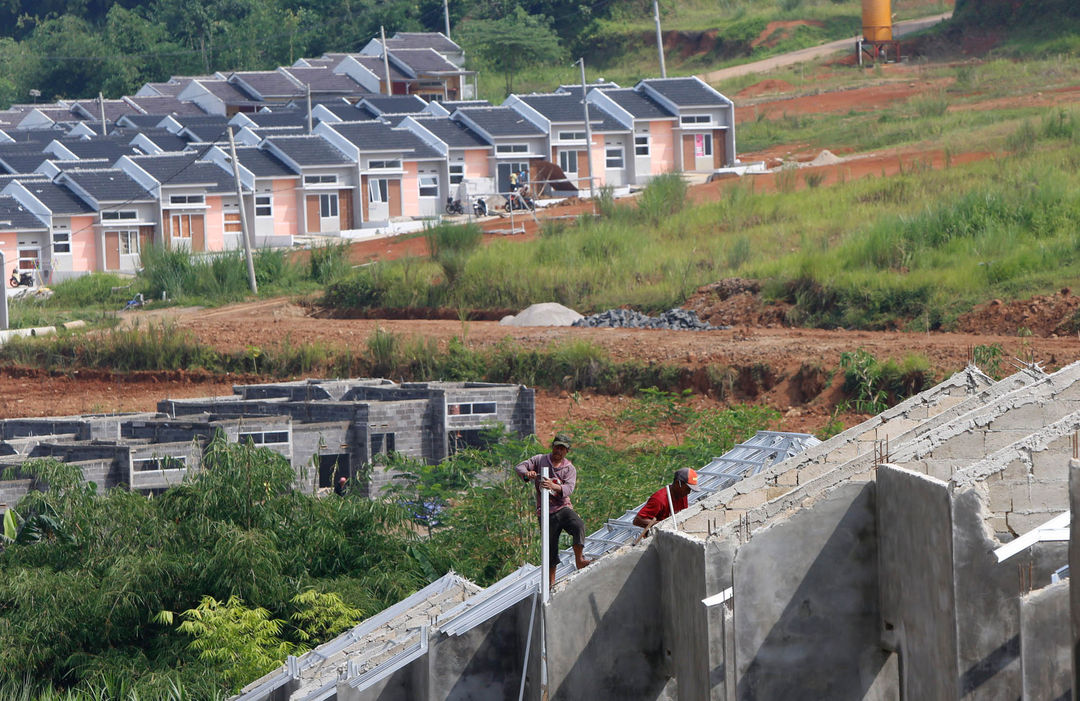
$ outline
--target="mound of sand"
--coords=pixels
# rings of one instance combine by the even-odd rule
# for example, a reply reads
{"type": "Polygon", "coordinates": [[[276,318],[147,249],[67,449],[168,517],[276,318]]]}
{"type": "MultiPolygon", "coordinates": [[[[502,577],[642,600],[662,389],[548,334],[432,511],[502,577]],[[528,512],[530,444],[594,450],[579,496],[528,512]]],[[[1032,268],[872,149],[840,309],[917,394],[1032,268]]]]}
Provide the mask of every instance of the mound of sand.
{"type": "Polygon", "coordinates": [[[575,321],[584,317],[581,314],[569,308],[557,303],[537,303],[529,306],[518,314],[505,317],[499,323],[503,325],[524,326],[570,326],[575,321]]]}
{"type": "Polygon", "coordinates": [[[807,165],[820,166],[836,164],[843,160],[827,149],[825,149],[807,165]]]}

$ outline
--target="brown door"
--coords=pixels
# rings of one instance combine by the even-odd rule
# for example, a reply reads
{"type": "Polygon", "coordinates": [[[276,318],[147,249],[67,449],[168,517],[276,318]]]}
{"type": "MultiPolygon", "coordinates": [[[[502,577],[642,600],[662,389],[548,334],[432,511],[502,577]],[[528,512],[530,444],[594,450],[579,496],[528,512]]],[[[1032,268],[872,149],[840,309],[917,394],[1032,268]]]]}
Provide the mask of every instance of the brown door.
{"type": "Polygon", "coordinates": [[[713,164],[714,168],[722,168],[726,163],[726,144],[723,130],[713,130],[713,164]]]}
{"type": "Polygon", "coordinates": [[[577,156],[578,164],[578,173],[579,177],[588,177],[590,174],[590,167],[591,165],[589,157],[589,151],[579,151],[577,156]]]}
{"type": "Polygon", "coordinates": [[[388,180],[389,215],[392,217],[397,216],[401,216],[402,212],[401,181],[398,179],[388,180]]]}
{"type": "Polygon", "coordinates": [[[119,238],[119,233],[115,231],[106,231],[104,235],[105,241],[105,270],[120,270],[120,265],[119,238]]]}
{"type": "Polygon", "coordinates": [[[694,135],[683,135],[683,159],[682,170],[687,171],[694,170],[696,166],[695,153],[695,140],[694,135]]]}
{"type": "Polygon", "coordinates": [[[139,226],[139,238],[140,252],[144,251],[153,244],[154,228],[153,226],[139,226]]]}
{"type": "Polygon", "coordinates": [[[353,207],[351,195],[351,190],[341,189],[339,192],[339,229],[346,230],[353,228],[353,219],[352,215],[353,207]]]}
{"type": "Polygon", "coordinates": [[[307,233],[317,233],[321,232],[320,214],[320,197],[317,195],[308,195],[306,198],[306,219],[307,233]]]}
{"type": "Polygon", "coordinates": [[[163,225],[163,243],[166,249],[172,249],[172,219],[171,214],[167,209],[163,213],[162,223],[163,225]]]}
{"type": "Polygon", "coordinates": [[[192,251],[197,252],[201,252],[206,250],[204,223],[204,217],[192,215],[190,218],[191,240],[192,251]]]}
{"type": "Polygon", "coordinates": [[[369,213],[369,201],[368,176],[364,174],[361,178],[360,197],[363,221],[366,222],[370,220],[369,213]]]}

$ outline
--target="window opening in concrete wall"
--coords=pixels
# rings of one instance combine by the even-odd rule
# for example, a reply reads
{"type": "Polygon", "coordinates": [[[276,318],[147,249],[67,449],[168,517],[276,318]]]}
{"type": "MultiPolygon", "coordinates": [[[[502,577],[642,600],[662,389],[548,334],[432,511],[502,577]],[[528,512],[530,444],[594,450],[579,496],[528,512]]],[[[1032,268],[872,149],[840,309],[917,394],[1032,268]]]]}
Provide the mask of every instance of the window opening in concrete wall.
{"type": "Polygon", "coordinates": [[[452,415],[492,415],[496,413],[497,405],[495,402],[473,402],[471,403],[456,403],[448,405],[448,413],[452,415]]]}
{"type": "Polygon", "coordinates": [[[319,454],[319,488],[333,487],[338,477],[349,477],[350,473],[349,466],[350,462],[348,453],[343,453],[339,454],[319,454]]]}
{"type": "Polygon", "coordinates": [[[250,432],[240,433],[238,437],[238,442],[243,443],[250,440],[254,444],[258,445],[267,444],[287,444],[289,441],[289,435],[287,431],[269,431],[265,432],[250,432]]]}
{"type": "Polygon", "coordinates": [[[385,454],[396,450],[396,438],[394,433],[374,433],[370,435],[371,445],[370,455],[374,456],[380,454],[385,454]]]}
{"type": "Polygon", "coordinates": [[[133,467],[134,471],[152,471],[172,469],[183,469],[186,465],[186,456],[162,456],[150,458],[133,459],[133,467]]]}
{"type": "Polygon", "coordinates": [[[461,450],[472,449],[482,449],[488,447],[493,441],[498,434],[484,427],[483,429],[471,429],[451,431],[448,435],[448,445],[449,453],[453,454],[461,450]]]}

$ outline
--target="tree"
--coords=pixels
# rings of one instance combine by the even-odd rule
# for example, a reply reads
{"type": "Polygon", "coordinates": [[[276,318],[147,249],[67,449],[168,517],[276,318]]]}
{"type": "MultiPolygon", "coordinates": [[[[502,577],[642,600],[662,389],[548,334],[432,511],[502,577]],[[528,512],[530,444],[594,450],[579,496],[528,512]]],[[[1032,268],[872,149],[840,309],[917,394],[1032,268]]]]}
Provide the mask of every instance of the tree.
{"type": "Polygon", "coordinates": [[[481,21],[472,20],[462,26],[462,40],[467,53],[477,57],[482,63],[503,74],[506,86],[506,95],[513,93],[513,76],[527,66],[554,62],[564,55],[558,37],[552,29],[550,19],[542,15],[530,15],[520,7],[516,7],[512,13],[501,19],[481,21]]]}

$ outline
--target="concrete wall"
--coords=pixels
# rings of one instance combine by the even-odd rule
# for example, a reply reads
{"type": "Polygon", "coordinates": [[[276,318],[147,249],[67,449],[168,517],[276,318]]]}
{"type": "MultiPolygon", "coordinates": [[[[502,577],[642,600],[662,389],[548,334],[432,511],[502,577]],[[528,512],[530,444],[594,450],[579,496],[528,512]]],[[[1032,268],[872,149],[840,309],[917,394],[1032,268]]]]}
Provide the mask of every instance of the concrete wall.
{"type": "Polygon", "coordinates": [[[957,698],[957,639],[953,577],[951,502],[948,486],[939,480],[889,465],[880,465],[877,471],[877,522],[883,525],[879,533],[879,579],[883,641],[887,647],[900,653],[901,685],[904,699],[915,701],[926,699],[948,700],[957,698]]]}
{"type": "Polygon", "coordinates": [[[1046,699],[1066,701],[1072,697],[1072,662],[1071,647],[1069,583],[1062,581],[1022,597],[1020,605],[1022,676],[1023,682],[1022,699],[1046,699]]]}
{"type": "Polygon", "coordinates": [[[603,558],[568,581],[564,589],[555,593],[547,609],[547,643],[550,698],[554,700],[617,699],[628,701],[670,698],[662,641],[663,627],[660,617],[660,559],[655,547],[637,547],[613,557],[603,558]]]}
{"type": "MultiPolygon", "coordinates": [[[[1080,577],[1069,577],[1070,588],[1071,636],[1069,643],[1073,672],[1072,682],[1075,691],[1080,694],[1080,577]]],[[[1069,463],[1069,479],[1070,509],[1072,514],[1080,514],[1080,460],[1071,459],[1069,463]]],[[[1068,549],[1068,560],[1071,570],[1080,573],[1080,518],[1070,518],[1070,539],[1068,549]]]]}
{"type": "Polygon", "coordinates": [[[734,563],[734,618],[736,638],[737,690],[738,699],[816,698],[823,699],[895,699],[898,691],[895,667],[890,665],[888,653],[879,646],[878,574],[874,484],[845,484],[806,509],[753,535],[737,552],[734,563]]]}
{"type": "Polygon", "coordinates": [[[709,625],[706,608],[701,602],[708,594],[706,587],[706,551],[704,542],[677,532],[657,530],[652,541],[660,559],[660,617],[663,630],[663,658],[667,674],[677,678],[677,698],[686,701],[708,698],[710,692],[709,673],[710,668],[709,625]]]}

